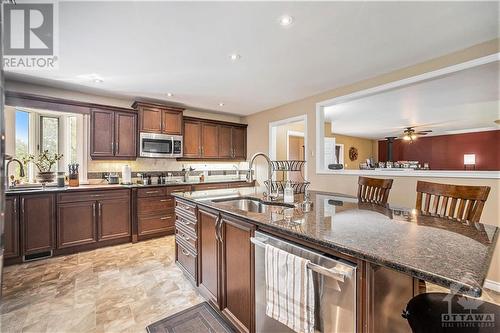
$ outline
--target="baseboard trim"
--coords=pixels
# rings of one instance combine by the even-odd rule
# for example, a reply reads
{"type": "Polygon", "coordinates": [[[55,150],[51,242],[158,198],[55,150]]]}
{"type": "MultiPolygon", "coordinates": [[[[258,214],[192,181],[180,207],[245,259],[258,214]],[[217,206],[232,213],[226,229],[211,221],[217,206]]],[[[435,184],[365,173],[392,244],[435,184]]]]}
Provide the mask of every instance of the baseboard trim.
{"type": "Polygon", "coordinates": [[[498,282],[491,280],[485,280],[484,287],[484,288],[492,290],[496,292],[500,293],[500,282],[498,282]]]}

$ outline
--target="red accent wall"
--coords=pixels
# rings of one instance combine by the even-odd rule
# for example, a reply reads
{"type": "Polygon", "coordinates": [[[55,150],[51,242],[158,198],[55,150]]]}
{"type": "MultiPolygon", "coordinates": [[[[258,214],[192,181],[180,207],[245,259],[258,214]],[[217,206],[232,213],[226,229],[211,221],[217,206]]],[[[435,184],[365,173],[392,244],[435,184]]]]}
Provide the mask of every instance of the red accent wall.
{"type": "MultiPolygon", "coordinates": [[[[397,139],[393,144],[393,160],[419,161],[421,164],[428,162],[432,170],[464,170],[463,159],[464,154],[476,154],[476,170],[483,170],[496,171],[500,170],[500,130],[489,131],[427,137],[419,137],[415,142],[411,143],[397,139]]],[[[378,141],[378,161],[387,161],[387,141],[378,141]]]]}

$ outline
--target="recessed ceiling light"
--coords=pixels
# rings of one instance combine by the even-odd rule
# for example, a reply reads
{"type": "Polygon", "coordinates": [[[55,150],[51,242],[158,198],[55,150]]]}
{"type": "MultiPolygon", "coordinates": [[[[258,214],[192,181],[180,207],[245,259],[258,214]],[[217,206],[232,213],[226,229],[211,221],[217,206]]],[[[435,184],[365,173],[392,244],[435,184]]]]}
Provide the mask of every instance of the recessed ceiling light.
{"type": "Polygon", "coordinates": [[[288,15],[284,15],[280,17],[279,21],[280,25],[284,26],[288,26],[292,24],[293,22],[293,17],[288,15]]]}
{"type": "Polygon", "coordinates": [[[103,79],[98,78],[94,78],[93,81],[95,83],[102,83],[103,81],[103,79]]]}
{"type": "Polygon", "coordinates": [[[169,92],[167,94],[168,97],[172,97],[173,95],[173,93],[169,92]]]}
{"type": "Polygon", "coordinates": [[[219,102],[219,106],[221,106],[221,107],[225,105],[225,104],[221,102],[220,104],[219,102]]]}
{"type": "Polygon", "coordinates": [[[230,55],[230,59],[233,61],[239,60],[241,57],[241,55],[235,53],[230,55]]]}

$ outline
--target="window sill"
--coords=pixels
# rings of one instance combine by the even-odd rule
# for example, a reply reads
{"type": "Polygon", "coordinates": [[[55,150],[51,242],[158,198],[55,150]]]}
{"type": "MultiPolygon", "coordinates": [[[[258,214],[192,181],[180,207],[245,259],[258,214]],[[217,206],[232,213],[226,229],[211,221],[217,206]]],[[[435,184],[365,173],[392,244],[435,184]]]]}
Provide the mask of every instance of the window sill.
{"type": "Polygon", "coordinates": [[[426,177],[433,178],[431,177],[448,178],[467,178],[490,179],[500,179],[500,171],[477,171],[473,170],[467,171],[453,170],[416,170],[394,169],[392,170],[317,170],[316,174],[321,175],[343,175],[366,176],[385,176],[408,177],[426,177]]]}

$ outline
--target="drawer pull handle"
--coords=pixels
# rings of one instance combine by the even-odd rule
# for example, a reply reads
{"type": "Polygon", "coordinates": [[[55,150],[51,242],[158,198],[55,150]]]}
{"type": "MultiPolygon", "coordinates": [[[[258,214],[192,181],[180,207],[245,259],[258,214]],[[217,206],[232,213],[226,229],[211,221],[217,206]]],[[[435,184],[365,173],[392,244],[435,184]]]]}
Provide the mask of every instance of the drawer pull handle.
{"type": "Polygon", "coordinates": [[[188,240],[192,239],[184,234],[181,234],[181,238],[182,238],[187,241],[190,241],[188,240]]]}
{"type": "Polygon", "coordinates": [[[97,194],[94,194],[90,196],[94,197],[100,197],[103,195],[97,194]]]}
{"type": "Polygon", "coordinates": [[[164,220],[168,219],[172,217],[171,215],[167,216],[164,216],[160,218],[160,220],[164,220]]]}
{"type": "Polygon", "coordinates": [[[190,256],[190,253],[187,251],[183,249],[181,249],[181,252],[186,256],[190,256]]]}
{"type": "Polygon", "coordinates": [[[171,201],[171,199],[161,199],[160,202],[164,202],[171,201]]]}
{"type": "Polygon", "coordinates": [[[155,191],[147,191],[146,194],[150,194],[159,193],[159,191],[157,190],[155,191]]]}

